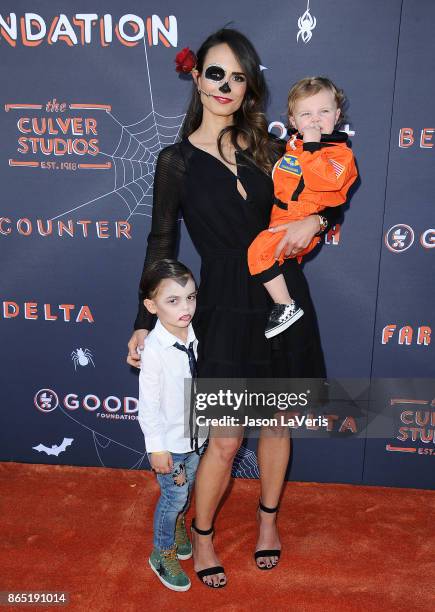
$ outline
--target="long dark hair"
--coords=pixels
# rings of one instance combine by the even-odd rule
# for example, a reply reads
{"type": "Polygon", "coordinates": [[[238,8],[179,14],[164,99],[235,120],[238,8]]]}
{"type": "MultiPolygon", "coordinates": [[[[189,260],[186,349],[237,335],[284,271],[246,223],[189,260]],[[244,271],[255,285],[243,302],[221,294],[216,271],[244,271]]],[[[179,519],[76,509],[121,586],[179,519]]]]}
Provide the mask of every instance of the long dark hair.
{"type": "MultiPolygon", "coordinates": [[[[218,149],[221,156],[226,159],[222,151],[222,139],[226,133],[230,135],[232,145],[239,151],[245,151],[256,164],[266,172],[270,172],[277,157],[276,147],[268,134],[267,123],[264,110],[268,97],[267,87],[260,66],[260,59],[251,42],[241,33],[236,30],[224,27],[208,37],[201,46],[197,53],[197,63],[196,67],[200,74],[203,70],[205,57],[210,49],[221,44],[227,44],[231,49],[246,75],[247,85],[246,93],[241,106],[234,114],[234,124],[223,129],[220,133],[218,139],[218,149]],[[239,146],[242,141],[244,146],[239,146]]],[[[199,128],[202,121],[203,107],[195,84],[194,83],[190,104],[182,128],[182,137],[187,137],[199,128]]]]}

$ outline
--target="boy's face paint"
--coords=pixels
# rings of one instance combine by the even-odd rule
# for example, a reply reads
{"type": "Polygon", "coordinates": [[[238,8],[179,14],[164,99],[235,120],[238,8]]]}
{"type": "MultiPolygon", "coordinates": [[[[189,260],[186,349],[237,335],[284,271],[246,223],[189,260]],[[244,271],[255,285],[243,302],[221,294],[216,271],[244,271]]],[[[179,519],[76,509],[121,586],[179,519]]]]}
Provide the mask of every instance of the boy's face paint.
{"type": "Polygon", "coordinates": [[[166,329],[178,337],[181,330],[188,327],[195,312],[196,306],[196,296],[197,292],[195,284],[191,277],[183,285],[179,280],[171,279],[165,279],[161,281],[156,294],[152,299],[145,299],[144,304],[148,311],[157,315],[159,319],[166,329]]]}

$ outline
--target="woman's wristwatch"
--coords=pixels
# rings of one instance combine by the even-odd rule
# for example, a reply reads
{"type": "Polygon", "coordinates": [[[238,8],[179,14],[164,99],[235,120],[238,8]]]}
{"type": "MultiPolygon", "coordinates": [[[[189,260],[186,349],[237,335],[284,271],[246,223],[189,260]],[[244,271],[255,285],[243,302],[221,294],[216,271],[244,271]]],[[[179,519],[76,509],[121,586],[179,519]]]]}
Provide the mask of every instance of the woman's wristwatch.
{"type": "Polygon", "coordinates": [[[317,215],[319,219],[320,229],[315,235],[316,236],[320,236],[328,229],[329,225],[327,218],[319,214],[317,215]]]}

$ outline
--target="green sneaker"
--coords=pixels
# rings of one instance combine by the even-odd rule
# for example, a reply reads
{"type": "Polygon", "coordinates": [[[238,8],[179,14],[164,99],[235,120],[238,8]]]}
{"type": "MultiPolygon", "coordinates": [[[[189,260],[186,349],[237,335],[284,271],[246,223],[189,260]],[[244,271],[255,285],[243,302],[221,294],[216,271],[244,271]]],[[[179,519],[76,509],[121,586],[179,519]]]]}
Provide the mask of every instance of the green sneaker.
{"type": "Polygon", "coordinates": [[[177,555],[178,559],[182,560],[186,560],[192,557],[192,546],[188,536],[185,524],[185,518],[184,514],[177,519],[175,533],[175,541],[177,548],[177,555]]]}
{"type": "Polygon", "coordinates": [[[154,547],[149,560],[149,564],[151,568],[155,573],[161,582],[168,588],[175,591],[187,591],[192,586],[189,578],[182,569],[177,558],[176,545],[166,550],[158,550],[154,547]]]}

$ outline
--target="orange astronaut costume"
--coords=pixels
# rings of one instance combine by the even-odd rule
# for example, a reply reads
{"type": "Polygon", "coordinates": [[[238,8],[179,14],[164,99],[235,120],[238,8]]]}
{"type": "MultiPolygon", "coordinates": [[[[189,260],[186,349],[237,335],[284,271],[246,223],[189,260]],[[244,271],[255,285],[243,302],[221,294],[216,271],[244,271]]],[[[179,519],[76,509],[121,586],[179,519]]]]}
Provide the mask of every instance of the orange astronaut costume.
{"type": "MultiPolygon", "coordinates": [[[[335,131],[331,134],[323,134],[320,142],[304,143],[300,134],[293,134],[286,146],[286,152],[275,165],[272,173],[275,199],[271,214],[270,227],[305,218],[309,215],[319,213],[327,207],[338,206],[346,201],[348,190],[358,176],[353,154],[347,143],[347,133],[335,131]]],[[[250,273],[254,275],[269,270],[277,261],[281,266],[285,259],[283,252],[276,261],[274,254],[276,248],[283,236],[282,232],[274,233],[264,230],[254,239],[248,250],[248,262],[250,273]]],[[[308,246],[297,256],[299,261],[317,245],[321,238],[315,236],[308,246]]]]}

